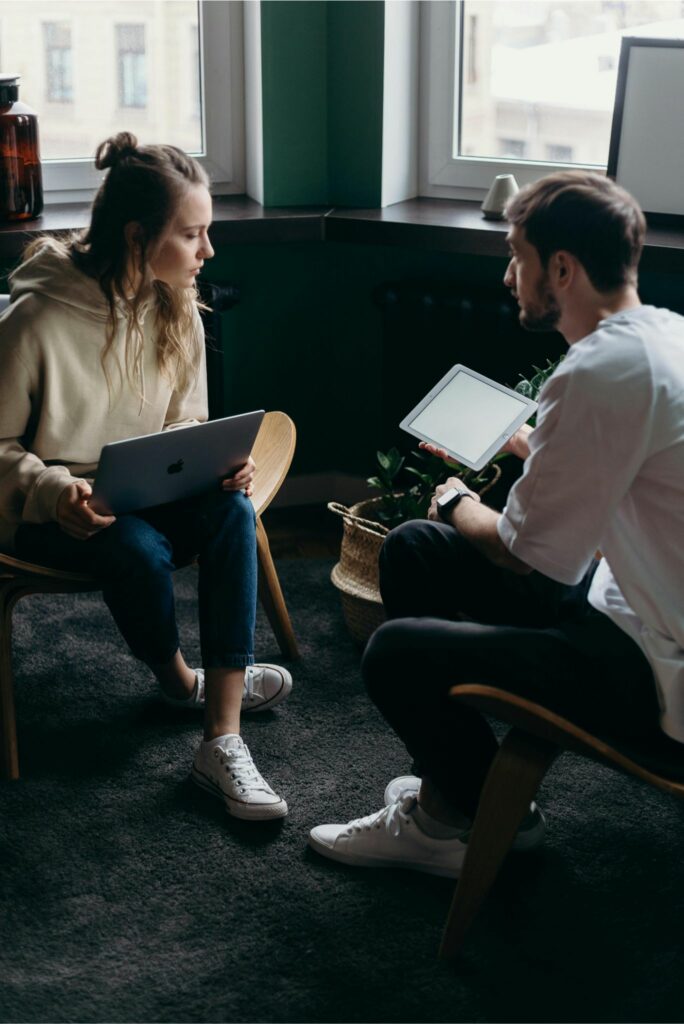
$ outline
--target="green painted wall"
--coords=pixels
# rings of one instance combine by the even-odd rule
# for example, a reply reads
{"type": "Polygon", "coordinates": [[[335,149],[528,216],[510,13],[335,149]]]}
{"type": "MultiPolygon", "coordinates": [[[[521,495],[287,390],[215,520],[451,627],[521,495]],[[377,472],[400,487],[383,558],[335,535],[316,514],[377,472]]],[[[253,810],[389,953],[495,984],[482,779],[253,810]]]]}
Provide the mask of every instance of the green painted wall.
{"type": "Polygon", "coordinates": [[[264,199],[267,206],[321,205],[376,206],[380,204],[381,182],[384,28],[384,4],[378,0],[330,0],[324,3],[319,0],[262,0],[261,9],[264,172],[264,199]]]}
{"type": "Polygon", "coordinates": [[[265,206],[326,204],[328,200],[327,99],[327,5],[314,0],[295,2],[288,0],[265,0],[261,9],[264,174],[265,206]]]}
{"type": "Polygon", "coordinates": [[[345,0],[335,0],[327,5],[328,21],[328,121],[329,199],[332,206],[379,207],[381,200],[383,106],[384,17],[384,4],[379,2],[349,2],[345,0]]]}

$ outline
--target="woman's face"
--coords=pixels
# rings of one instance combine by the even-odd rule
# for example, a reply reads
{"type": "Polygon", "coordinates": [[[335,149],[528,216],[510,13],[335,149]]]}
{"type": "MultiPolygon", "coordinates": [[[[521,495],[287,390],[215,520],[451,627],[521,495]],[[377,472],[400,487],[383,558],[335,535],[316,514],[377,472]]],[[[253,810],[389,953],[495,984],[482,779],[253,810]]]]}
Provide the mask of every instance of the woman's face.
{"type": "Polygon", "coordinates": [[[186,191],[154,257],[148,263],[155,279],[175,288],[187,288],[192,286],[205,260],[212,258],[214,252],[208,237],[208,231],[212,218],[212,201],[208,190],[202,185],[192,185],[186,191]]]}

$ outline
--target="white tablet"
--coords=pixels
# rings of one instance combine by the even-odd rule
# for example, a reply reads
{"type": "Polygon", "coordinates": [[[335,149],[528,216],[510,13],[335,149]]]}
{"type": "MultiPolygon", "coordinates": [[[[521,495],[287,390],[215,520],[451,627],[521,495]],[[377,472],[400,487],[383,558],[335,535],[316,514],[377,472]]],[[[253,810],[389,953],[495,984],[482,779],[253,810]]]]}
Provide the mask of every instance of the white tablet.
{"type": "Polygon", "coordinates": [[[482,469],[518,428],[530,418],[537,409],[537,403],[461,364],[456,364],[400,423],[402,429],[415,436],[443,448],[457,461],[467,467],[476,470],[482,469]]]}

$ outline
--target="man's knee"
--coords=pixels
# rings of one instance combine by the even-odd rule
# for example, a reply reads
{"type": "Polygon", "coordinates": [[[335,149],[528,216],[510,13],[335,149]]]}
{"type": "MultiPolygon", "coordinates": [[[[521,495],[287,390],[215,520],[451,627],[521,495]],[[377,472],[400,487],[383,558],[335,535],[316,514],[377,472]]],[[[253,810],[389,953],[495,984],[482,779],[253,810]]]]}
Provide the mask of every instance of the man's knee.
{"type": "Polygon", "coordinates": [[[381,574],[397,571],[401,572],[407,566],[424,560],[425,554],[433,548],[436,539],[435,534],[439,532],[441,526],[428,520],[415,519],[405,522],[394,528],[386,537],[383,543],[380,554],[380,568],[381,574]]]}
{"type": "Polygon", "coordinates": [[[371,637],[364,652],[361,665],[361,673],[369,695],[377,706],[382,707],[391,692],[399,689],[403,680],[411,673],[406,661],[407,631],[410,627],[411,620],[398,619],[389,621],[380,626],[371,637]]]}

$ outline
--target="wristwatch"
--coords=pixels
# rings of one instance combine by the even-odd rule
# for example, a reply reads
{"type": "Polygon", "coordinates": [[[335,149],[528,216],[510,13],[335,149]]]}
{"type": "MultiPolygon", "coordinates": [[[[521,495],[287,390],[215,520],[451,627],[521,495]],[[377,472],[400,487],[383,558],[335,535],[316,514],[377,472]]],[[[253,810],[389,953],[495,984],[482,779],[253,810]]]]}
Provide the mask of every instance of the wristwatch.
{"type": "Polygon", "coordinates": [[[436,504],[438,515],[445,521],[449,522],[449,514],[458,503],[465,497],[472,498],[473,496],[469,491],[455,487],[451,487],[438,498],[436,504]]]}

